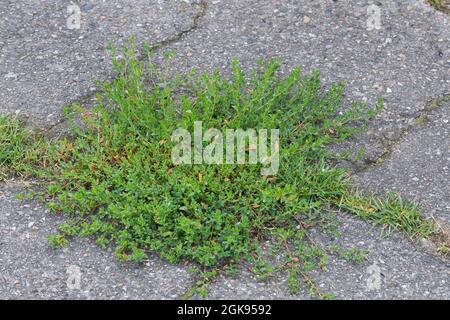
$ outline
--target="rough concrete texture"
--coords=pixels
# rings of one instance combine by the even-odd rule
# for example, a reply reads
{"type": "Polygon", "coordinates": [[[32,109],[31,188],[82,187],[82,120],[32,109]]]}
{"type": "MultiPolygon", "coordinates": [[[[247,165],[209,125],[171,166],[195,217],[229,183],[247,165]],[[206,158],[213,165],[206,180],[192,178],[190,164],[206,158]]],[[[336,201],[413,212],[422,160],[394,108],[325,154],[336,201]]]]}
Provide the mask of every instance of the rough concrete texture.
{"type": "MultiPolygon", "coordinates": [[[[368,1],[320,0],[285,0],[125,1],[85,1],[81,3],[81,29],[67,29],[67,1],[19,1],[0,3],[0,83],[0,111],[20,111],[30,114],[30,120],[41,127],[50,128],[61,119],[59,113],[63,104],[90,97],[94,79],[109,79],[111,72],[105,43],[124,44],[130,35],[135,34],[140,44],[145,40],[160,47],[157,56],[166,49],[176,49],[177,55],[171,64],[172,70],[183,71],[195,66],[204,69],[218,68],[226,73],[232,57],[238,57],[246,68],[254,67],[258,57],[283,59],[285,72],[298,64],[307,72],[314,68],[321,69],[324,85],[343,80],[347,85],[347,99],[367,100],[372,105],[378,96],[385,97],[385,110],[371,124],[368,132],[348,145],[364,145],[368,151],[365,161],[358,169],[356,177],[358,183],[371,190],[396,190],[405,196],[419,199],[428,214],[445,221],[450,221],[449,156],[449,103],[444,103],[432,110],[428,109],[429,101],[450,93],[450,17],[433,9],[422,0],[376,0],[381,13],[380,29],[368,30],[368,1]],[[381,155],[383,161],[374,165],[381,155]]],[[[53,251],[44,238],[63,217],[50,216],[38,203],[16,201],[13,194],[28,188],[10,183],[0,185],[0,298],[176,298],[193,282],[185,266],[172,266],[152,256],[146,266],[124,265],[116,262],[112,252],[98,248],[91,239],[76,239],[67,249],[53,251]],[[67,285],[69,266],[78,266],[83,276],[80,289],[70,290],[67,285]]],[[[342,216],[343,245],[369,248],[369,260],[358,266],[332,256],[328,272],[316,273],[315,278],[324,291],[331,291],[341,298],[411,298],[450,299],[449,262],[436,256],[397,233],[381,240],[379,230],[351,217],[342,216]],[[370,276],[367,270],[375,261],[380,269],[382,281],[380,289],[368,290],[367,282],[370,276]]],[[[284,276],[266,282],[258,281],[243,269],[237,276],[220,278],[211,288],[210,298],[246,298],[309,299],[305,288],[296,297],[287,293],[284,276]]],[[[330,241],[318,235],[318,241],[330,241]]]]}

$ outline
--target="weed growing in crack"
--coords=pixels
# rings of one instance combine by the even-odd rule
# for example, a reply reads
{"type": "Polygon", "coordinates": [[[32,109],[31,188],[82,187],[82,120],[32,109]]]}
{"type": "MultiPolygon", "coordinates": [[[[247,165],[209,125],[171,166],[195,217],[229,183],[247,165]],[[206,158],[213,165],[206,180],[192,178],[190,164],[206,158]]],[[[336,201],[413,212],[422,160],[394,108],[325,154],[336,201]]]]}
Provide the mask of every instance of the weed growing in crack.
{"type": "Polygon", "coordinates": [[[25,126],[18,116],[8,115],[0,115],[0,181],[5,180],[13,174],[18,174],[25,175],[25,172],[33,173],[33,166],[40,162],[46,149],[45,143],[40,136],[25,126]]]}
{"type": "Polygon", "coordinates": [[[394,230],[401,230],[406,234],[412,238],[427,237],[431,236],[435,230],[435,224],[430,220],[422,220],[421,213],[418,204],[410,201],[404,201],[401,197],[396,194],[391,193],[384,198],[380,198],[372,195],[360,193],[356,191],[348,194],[340,199],[339,207],[355,214],[362,219],[372,221],[379,225],[383,226],[383,230],[389,233],[394,230]]]}
{"type": "Polygon", "coordinates": [[[113,58],[113,64],[118,76],[109,83],[105,83],[94,108],[87,110],[76,104],[65,110],[69,119],[81,118],[81,122],[74,121],[71,136],[42,144],[46,146],[45,154],[32,142],[16,122],[11,130],[6,119],[0,132],[3,150],[10,151],[3,161],[7,165],[40,178],[46,190],[42,195],[53,212],[66,214],[68,218],[49,239],[54,246],[67,245],[67,238],[75,236],[94,236],[100,246],[114,244],[117,257],[123,261],[144,261],[148,252],[154,252],[170,262],[189,262],[195,266],[199,279],[185,297],[195,294],[206,295],[208,283],[221,271],[232,272],[243,263],[261,279],[266,279],[283,270],[288,273],[289,291],[298,292],[303,281],[315,297],[330,298],[329,294],[321,292],[310,275],[311,270],[326,268],[328,254],[338,254],[351,261],[363,261],[364,254],[356,249],[344,250],[338,247],[327,248],[314,242],[310,234],[311,227],[336,233],[332,210],[344,209],[388,227],[403,230],[411,236],[428,236],[432,226],[422,219],[417,209],[392,196],[381,200],[352,191],[347,171],[333,165],[334,156],[326,146],[345,140],[364,129],[364,123],[380,109],[381,101],[375,109],[356,103],[343,109],[344,85],[336,84],[325,90],[321,87],[318,71],[303,77],[298,67],[285,77],[279,75],[280,63],[274,60],[260,65],[251,75],[245,74],[237,61],[233,61],[231,75],[228,79],[216,71],[211,74],[193,72],[168,79],[152,62],[150,54],[148,60],[142,61],[134,57],[135,47],[124,48],[123,59],[113,58]],[[260,176],[261,163],[243,165],[235,164],[211,165],[202,164],[174,165],[170,156],[174,145],[170,136],[179,127],[192,130],[196,121],[202,121],[204,128],[235,129],[261,128],[278,129],[280,133],[280,157],[278,174],[274,176],[260,176]],[[24,154],[41,154],[40,163],[24,154]]]}

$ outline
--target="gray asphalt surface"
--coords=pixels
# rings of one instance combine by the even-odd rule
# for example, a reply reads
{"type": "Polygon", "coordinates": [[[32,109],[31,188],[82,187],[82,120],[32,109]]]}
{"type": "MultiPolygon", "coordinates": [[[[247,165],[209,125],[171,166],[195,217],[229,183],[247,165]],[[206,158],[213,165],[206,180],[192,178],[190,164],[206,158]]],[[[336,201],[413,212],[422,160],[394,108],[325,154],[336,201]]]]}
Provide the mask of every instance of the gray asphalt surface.
{"type": "MultiPolygon", "coordinates": [[[[436,11],[421,0],[399,1],[377,1],[381,15],[380,29],[368,30],[368,1],[246,0],[166,1],[81,1],[81,29],[67,29],[68,1],[20,1],[0,2],[0,112],[26,112],[35,126],[49,129],[59,122],[61,106],[70,102],[92,97],[93,79],[104,80],[112,76],[105,47],[110,40],[117,45],[124,44],[130,35],[135,34],[139,43],[145,40],[161,48],[156,51],[157,57],[166,49],[176,49],[177,55],[170,67],[181,72],[195,66],[205,69],[218,68],[226,72],[232,57],[238,57],[246,68],[254,67],[258,57],[283,59],[285,72],[298,64],[308,73],[313,67],[321,70],[324,84],[342,80],[347,84],[347,99],[367,100],[370,105],[381,95],[387,103],[381,115],[372,122],[367,132],[348,144],[352,147],[365,146],[368,152],[363,162],[355,164],[357,183],[368,189],[381,191],[396,190],[405,196],[419,199],[427,215],[450,223],[450,186],[448,182],[450,162],[448,124],[450,105],[444,102],[430,111],[428,102],[450,94],[450,16],[436,11]]],[[[0,299],[89,298],[175,299],[194,281],[185,266],[173,266],[151,255],[146,265],[121,264],[116,261],[112,252],[98,248],[92,239],[75,239],[67,249],[51,250],[45,238],[64,217],[51,215],[37,202],[16,200],[14,194],[29,189],[24,183],[11,182],[0,185],[0,299]],[[75,288],[67,283],[79,267],[81,284],[75,288]]],[[[342,245],[369,248],[368,260],[360,265],[348,263],[337,257],[332,257],[328,271],[314,274],[314,278],[324,291],[331,291],[341,298],[450,299],[450,263],[434,255],[428,242],[416,244],[396,233],[387,238],[380,238],[380,230],[349,216],[341,215],[342,245]],[[370,290],[370,268],[376,262],[381,287],[370,290]]],[[[247,298],[310,299],[305,289],[295,296],[288,295],[284,275],[266,282],[258,281],[243,268],[236,277],[221,277],[212,286],[209,298],[247,298]]],[[[317,241],[330,241],[317,233],[317,241]]]]}

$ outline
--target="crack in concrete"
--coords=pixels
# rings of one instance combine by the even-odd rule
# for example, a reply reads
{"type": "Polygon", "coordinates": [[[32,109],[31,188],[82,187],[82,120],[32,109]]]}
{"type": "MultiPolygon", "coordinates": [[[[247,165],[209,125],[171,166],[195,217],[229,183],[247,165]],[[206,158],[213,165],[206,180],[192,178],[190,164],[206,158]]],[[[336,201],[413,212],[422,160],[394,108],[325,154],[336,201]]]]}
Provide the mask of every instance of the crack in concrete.
{"type": "Polygon", "coordinates": [[[207,4],[206,0],[201,0],[197,5],[198,5],[200,9],[198,13],[193,17],[192,21],[192,25],[188,28],[177,33],[173,36],[169,38],[150,46],[151,49],[155,50],[169,45],[179,41],[185,35],[190,33],[198,28],[199,24],[199,20],[205,15],[207,8],[207,4]]]}
{"type": "Polygon", "coordinates": [[[434,98],[428,101],[423,109],[416,112],[408,121],[410,124],[406,127],[400,130],[397,138],[393,139],[381,138],[383,137],[377,137],[384,147],[384,151],[375,159],[365,159],[363,164],[358,164],[354,161],[350,161],[353,168],[353,173],[355,174],[360,173],[371,168],[382,165],[391,155],[395,149],[404,139],[411,130],[418,128],[427,123],[429,115],[433,112],[443,107],[443,103],[450,101],[450,93],[445,93],[436,98],[434,98]]]}

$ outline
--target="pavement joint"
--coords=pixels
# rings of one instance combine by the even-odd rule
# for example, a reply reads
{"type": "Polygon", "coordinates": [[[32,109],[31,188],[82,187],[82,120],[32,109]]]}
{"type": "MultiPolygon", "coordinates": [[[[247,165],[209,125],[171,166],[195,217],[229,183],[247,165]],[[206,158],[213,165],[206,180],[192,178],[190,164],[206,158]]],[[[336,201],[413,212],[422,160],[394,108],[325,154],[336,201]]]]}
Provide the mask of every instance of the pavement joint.
{"type": "Polygon", "coordinates": [[[424,108],[416,112],[410,117],[406,118],[409,125],[399,130],[399,132],[394,139],[389,139],[381,135],[377,136],[384,147],[383,151],[379,156],[374,159],[364,159],[362,164],[357,161],[350,161],[353,167],[353,173],[357,174],[374,167],[380,166],[388,159],[395,149],[395,147],[401,143],[410,131],[423,125],[428,121],[428,117],[430,113],[444,107],[443,103],[450,100],[450,93],[446,93],[430,100],[426,103],[424,108]]]}

